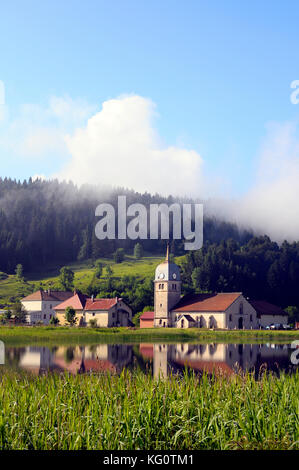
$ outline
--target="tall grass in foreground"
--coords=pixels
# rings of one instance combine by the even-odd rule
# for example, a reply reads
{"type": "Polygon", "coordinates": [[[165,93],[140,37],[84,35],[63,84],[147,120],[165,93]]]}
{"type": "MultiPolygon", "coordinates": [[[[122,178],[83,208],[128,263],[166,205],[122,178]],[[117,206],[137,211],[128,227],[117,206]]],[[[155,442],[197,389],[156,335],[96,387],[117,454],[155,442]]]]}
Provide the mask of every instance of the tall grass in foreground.
{"type": "Polygon", "coordinates": [[[127,371],[119,375],[54,375],[34,377],[7,372],[0,377],[0,449],[162,449],[173,450],[188,449],[299,449],[299,417],[298,372],[292,376],[282,375],[278,378],[267,373],[255,382],[253,375],[209,378],[206,374],[200,380],[192,373],[186,372],[183,377],[175,376],[165,380],[157,380],[138,371],[132,373],[127,371]]]}

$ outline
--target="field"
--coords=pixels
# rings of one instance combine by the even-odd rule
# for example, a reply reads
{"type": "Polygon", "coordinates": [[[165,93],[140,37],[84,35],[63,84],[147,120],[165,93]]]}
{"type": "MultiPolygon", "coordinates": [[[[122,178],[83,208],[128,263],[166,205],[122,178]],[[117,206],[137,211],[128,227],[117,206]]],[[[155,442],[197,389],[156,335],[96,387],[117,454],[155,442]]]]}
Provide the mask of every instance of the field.
{"type": "Polygon", "coordinates": [[[155,380],[151,375],[140,372],[124,372],[120,375],[54,375],[34,377],[4,371],[0,376],[1,385],[0,392],[0,449],[94,449],[125,450],[142,449],[151,450],[176,449],[299,449],[299,414],[298,373],[292,376],[282,375],[278,378],[266,373],[256,382],[251,374],[233,376],[229,379],[219,376],[210,378],[204,375],[200,381],[191,373],[186,371],[183,377],[155,380]]]}
{"type": "Polygon", "coordinates": [[[170,329],[156,329],[104,328],[51,327],[53,326],[30,327],[14,326],[8,327],[4,326],[0,326],[0,339],[8,345],[17,344],[15,345],[26,344],[66,343],[81,344],[93,343],[129,342],[151,341],[158,342],[182,342],[186,341],[205,342],[236,342],[240,343],[244,342],[267,342],[284,343],[299,339],[299,330],[284,331],[258,330],[212,330],[193,328],[183,330],[174,328],[170,329]]]}
{"type": "MultiPolygon", "coordinates": [[[[5,279],[0,281],[0,304],[3,307],[10,304],[19,299],[40,288],[46,289],[51,288],[55,288],[59,289],[59,284],[58,279],[60,267],[49,267],[46,271],[35,273],[25,274],[26,282],[19,281],[15,275],[10,275],[5,279]]],[[[120,278],[126,275],[133,275],[142,278],[149,277],[154,278],[155,267],[163,260],[163,257],[151,256],[152,255],[144,256],[141,260],[137,260],[132,256],[127,255],[124,262],[117,264],[110,258],[100,258],[101,263],[105,266],[110,265],[113,271],[113,277],[120,278]]],[[[84,293],[93,276],[94,272],[93,261],[89,261],[72,263],[68,265],[75,273],[74,285],[84,293]]],[[[105,268],[103,271],[103,279],[105,276],[105,268]]]]}

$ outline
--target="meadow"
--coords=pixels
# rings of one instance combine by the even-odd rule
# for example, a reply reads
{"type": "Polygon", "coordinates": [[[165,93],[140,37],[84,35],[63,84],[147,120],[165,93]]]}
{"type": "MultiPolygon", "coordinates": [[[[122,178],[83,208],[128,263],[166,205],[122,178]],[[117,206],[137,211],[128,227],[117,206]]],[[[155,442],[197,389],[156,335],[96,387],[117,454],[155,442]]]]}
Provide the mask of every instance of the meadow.
{"type": "Polygon", "coordinates": [[[202,342],[209,341],[226,343],[267,342],[284,343],[299,339],[299,330],[293,330],[278,331],[272,330],[214,330],[193,328],[187,329],[173,329],[154,328],[150,329],[128,328],[86,328],[54,326],[0,326],[0,339],[8,345],[60,343],[79,344],[95,343],[134,342],[146,341],[151,342],[182,342],[187,341],[202,342]]]}
{"type": "Polygon", "coordinates": [[[148,450],[229,449],[299,449],[299,416],[298,371],[290,376],[281,374],[279,378],[268,373],[261,375],[258,381],[249,373],[228,377],[203,375],[200,379],[186,370],[183,376],[172,376],[167,379],[154,379],[151,374],[125,371],[120,376],[108,374],[98,375],[53,375],[35,377],[2,370],[0,377],[0,449],[75,449],[96,449],[123,450],[144,449],[148,450]]]}
{"type": "MultiPolygon", "coordinates": [[[[45,270],[40,272],[25,274],[25,281],[18,280],[16,275],[9,275],[6,279],[0,280],[0,305],[4,306],[9,305],[23,297],[40,288],[45,289],[60,289],[59,284],[59,271],[62,266],[49,267],[45,270]]],[[[164,259],[160,257],[149,255],[145,255],[142,259],[138,260],[132,256],[126,255],[125,260],[121,263],[116,263],[110,258],[100,258],[99,260],[103,266],[110,266],[113,271],[113,278],[120,279],[126,275],[133,275],[140,279],[149,277],[153,279],[156,266],[164,259]]],[[[68,264],[75,274],[74,279],[74,286],[82,292],[86,292],[87,287],[91,281],[95,272],[94,263],[90,260],[82,262],[77,262],[68,264]]],[[[104,268],[102,277],[105,278],[105,268],[104,268]]],[[[180,259],[176,258],[177,262],[180,259]]]]}

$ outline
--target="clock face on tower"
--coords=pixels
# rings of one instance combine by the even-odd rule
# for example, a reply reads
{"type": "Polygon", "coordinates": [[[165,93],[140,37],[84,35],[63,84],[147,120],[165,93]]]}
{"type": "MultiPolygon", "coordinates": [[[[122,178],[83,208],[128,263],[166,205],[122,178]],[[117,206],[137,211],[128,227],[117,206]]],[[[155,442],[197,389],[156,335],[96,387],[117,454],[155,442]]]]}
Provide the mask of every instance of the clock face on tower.
{"type": "Polygon", "coordinates": [[[173,273],[173,279],[177,279],[175,278],[177,277],[175,273],[173,273]]]}
{"type": "Polygon", "coordinates": [[[163,279],[164,277],[164,273],[160,273],[159,276],[160,279],[163,279]]]}

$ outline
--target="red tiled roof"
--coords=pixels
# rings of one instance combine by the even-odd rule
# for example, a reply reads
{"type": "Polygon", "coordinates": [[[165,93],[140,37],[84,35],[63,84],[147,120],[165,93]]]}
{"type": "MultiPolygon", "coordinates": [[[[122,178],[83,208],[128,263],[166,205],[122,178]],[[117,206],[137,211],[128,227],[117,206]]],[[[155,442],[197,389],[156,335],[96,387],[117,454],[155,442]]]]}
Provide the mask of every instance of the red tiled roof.
{"type": "Polygon", "coordinates": [[[175,312],[220,312],[225,311],[242,293],[216,293],[214,294],[193,294],[184,296],[175,306],[173,310],[175,312]]]}
{"type": "Polygon", "coordinates": [[[148,311],[144,312],[140,317],[140,320],[154,320],[154,312],[152,311],[148,311]]]}
{"type": "Polygon", "coordinates": [[[39,290],[23,298],[22,301],[60,301],[62,302],[66,300],[74,295],[73,292],[57,291],[53,291],[51,290],[47,291],[39,290]]]}
{"type": "Polygon", "coordinates": [[[113,306],[117,304],[117,298],[108,299],[102,298],[101,299],[97,299],[91,300],[93,299],[87,299],[86,302],[84,310],[104,310],[104,311],[108,310],[113,306]]]}
{"type": "Polygon", "coordinates": [[[284,310],[277,306],[268,302],[264,301],[254,300],[249,300],[250,303],[260,316],[261,314],[268,315],[289,315],[284,310]]]}
{"type": "Polygon", "coordinates": [[[87,299],[86,295],[79,293],[77,293],[72,295],[73,296],[69,298],[65,301],[57,305],[54,309],[55,310],[64,310],[68,307],[72,307],[76,310],[83,310],[87,299]]]}
{"type": "Polygon", "coordinates": [[[75,310],[96,311],[108,311],[112,307],[117,304],[118,301],[123,299],[117,297],[113,298],[102,298],[96,299],[88,298],[86,295],[77,293],[70,298],[55,307],[54,310],[64,310],[71,305],[75,310]]]}

